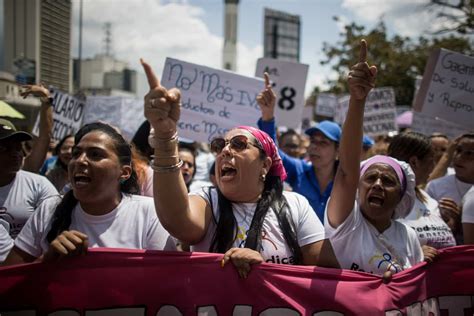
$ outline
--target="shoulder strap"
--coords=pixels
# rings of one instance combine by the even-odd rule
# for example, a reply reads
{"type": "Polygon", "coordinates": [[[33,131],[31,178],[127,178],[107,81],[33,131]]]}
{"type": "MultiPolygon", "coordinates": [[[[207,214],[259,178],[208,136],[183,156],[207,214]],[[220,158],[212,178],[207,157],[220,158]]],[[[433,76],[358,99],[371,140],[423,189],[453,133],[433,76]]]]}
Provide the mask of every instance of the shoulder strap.
{"type": "Polygon", "coordinates": [[[272,209],[273,209],[277,217],[279,224],[284,236],[285,241],[293,252],[294,260],[294,264],[302,264],[302,254],[297,239],[296,228],[292,218],[289,211],[289,207],[286,199],[283,195],[281,201],[274,201],[272,209]]]}

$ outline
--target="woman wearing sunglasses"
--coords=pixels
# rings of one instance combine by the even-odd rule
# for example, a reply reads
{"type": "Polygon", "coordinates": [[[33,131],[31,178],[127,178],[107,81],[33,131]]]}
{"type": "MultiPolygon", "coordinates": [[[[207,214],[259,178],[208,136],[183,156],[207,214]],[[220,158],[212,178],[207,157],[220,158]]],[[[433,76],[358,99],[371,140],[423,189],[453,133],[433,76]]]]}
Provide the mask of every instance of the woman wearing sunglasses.
{"type": "Polygon", "coordinates": [[[235,266],[240,276],[246,279],[252,264],[267,262],[286,264],[300,264],[339,267],[332,250],[325,236],[323,227],[306,199],[300,195],[290,192],[283,193],[282,184],[286,175],[275,145],[267,134],[255,128],[243,126],[233,129],[222,138],[213,139],[211,147],[216,154],[216,165],[215,170],[217,187],[203,189],[200,193],[188,195],[185,183],[179,171],[182,164],[178,155],[176,125],[179,118],[180,106],[180,94],[177,89],[167,90],[160,86],[149,65],[143,64],[150,86],[150,91],[145,98],[145,115],[154,129],[154,136],[149,143],[156,149],[152,166],[155,172],[154,182],[155,204],[158,215],[165,228],[176,238],[190,245],[192,251],[201,251],[223,253],[222,266],[231,261],[235,266]]]}

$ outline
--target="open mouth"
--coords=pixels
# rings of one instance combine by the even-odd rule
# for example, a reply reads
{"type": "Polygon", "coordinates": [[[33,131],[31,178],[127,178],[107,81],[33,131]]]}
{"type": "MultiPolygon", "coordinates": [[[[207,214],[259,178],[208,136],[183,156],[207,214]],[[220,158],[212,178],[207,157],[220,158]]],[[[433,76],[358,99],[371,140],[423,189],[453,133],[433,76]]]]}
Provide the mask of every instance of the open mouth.
{"type": "Polygon", "coordinates": [[[86,186],[91,182],[91,178],[89,176],[81,174],[76,174],[73,179],[75,186],[79,188],[86,186]]]}
{"type": "Polygon", "coordinates": [[[384,203],[384,199],[382,197],[378,196],[370,196],[369,195],[368,200],[369,205],[377,207],[382,207],[384,203]]]}
{"type": "Polygon", "coordinates": [[[227,165],[226,165],[222,167],[221,172],[221,178],[225,179],[229,179],[234,177],[236,175],[237,171],[234,167],[227,165]]]}

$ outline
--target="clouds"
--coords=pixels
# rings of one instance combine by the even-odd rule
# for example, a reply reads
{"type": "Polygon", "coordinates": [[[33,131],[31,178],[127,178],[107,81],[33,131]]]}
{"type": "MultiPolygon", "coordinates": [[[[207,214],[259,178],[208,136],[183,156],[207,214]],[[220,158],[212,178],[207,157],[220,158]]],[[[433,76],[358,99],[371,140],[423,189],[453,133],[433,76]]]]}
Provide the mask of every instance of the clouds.
{"type": "MultiPolygon", "coordinates": [[[[163,65],[166,57],[171,57],[220,69],[222,62],[222,56],[223,38],[212,33],[203,20],[204,11],[198,7],[190,5],[187,1],[170,1],[162,2],[154,0],[114,1],[96,0],[94,1],[84,1],[83,12],[83,58],[90,57],[105,51],[103,42],[105,37],[104,23],[109,21],[112,25],[112,44],[113,52],[117,59],[128,62],[130,67],[139,70],[139,58],[142,57],[149,62],[158,74],[162,72],[163,65]]],[[[261,45],[249,47],[239,42],[238,47],[238,65],[240,74],[254,75],[256,59],[262,55],[263,49],[261,45]]],[[[73,55],[77,57],[78,37],[78,18],[79,6],[78,2],[73,2],[74,6],[73,29],[73,55]]]]}
{"type": "Polygon", "coordinates": [[[342,7],[350,11],[358,19],[362,20],[362,22],[375,23],[382,19],[387,25],[392,27],[395,33],[405,36],[416,36],[433,31],[440,27],[450,26],[447,22],[437,18],[437,10],[429,6],[429,0],[403,0],[391,1],[369,0],[343,0],[342,7]]]}

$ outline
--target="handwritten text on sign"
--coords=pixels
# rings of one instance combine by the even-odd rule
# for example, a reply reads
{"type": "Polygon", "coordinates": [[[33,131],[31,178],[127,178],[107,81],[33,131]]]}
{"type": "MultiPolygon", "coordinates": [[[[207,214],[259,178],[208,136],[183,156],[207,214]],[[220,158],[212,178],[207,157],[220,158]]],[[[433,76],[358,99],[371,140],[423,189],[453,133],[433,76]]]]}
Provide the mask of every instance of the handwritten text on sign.
{"type": "Polygon", "coordinates": [[[468,128],[472,128],[474,120],[474,58],[443,49],[436,51],[431,55],[427,65],[421,86],[415,102],[415,109],[431,117],[439,117],[448,121],[454,122],[468,128]]]}
{"type": "MultiPolygon", "coordinates": [[[[68,135],[74,135],[79,129],[81,127],[85,109],[85,101],[79,99],[54,89],[51,91],[53,99],[53,127],[52,136],[54,140],[58,141],[68,135]]],[[[33,134],[38,135],[39,133],[39,114],[33,129],[33,134]]]]}
{"type": "MultiPolygon", "coordinates": [[[[375,136],[387,134],[387,133],[397,131],[398,129],[396,122],[396,115],[395,94],[393,88],[389,87],[385,87],[381,88],[377,88],[372,90],[367,97],[365,105],[364,116],[364,134],[371,136],[375,136]]],[[[338,104],[336,108],[335,119],[336,122],[342,125],[345,120],[349,104],[349,96],[345,96],[338,99],[338,104]]]]}
{"type": "Polygon", "coordinates": [[[264,87],[263,80],[243,76],[229,72],[189,63],[167,57],[162,77],[161,84],[168,89],[174,87],[181,90],[181,116],[178,123],[179,135],[197,141],[208,142],[219,135],[223,135],[229,130],[240,125],[256,126],[257,121],[261,114],[256,98],[264,87]]]}
{"type": "Polygon", "coordinates": [[[277,125],[296,129],[300,128],[304,104],[304,93],[309,65],[267,58],[261,58],[257,60],[256,77],[263,77],[264,72],[268,73],[273,84],[273,89],[277,97],[275,110],[275,114],[277,125]]]}

